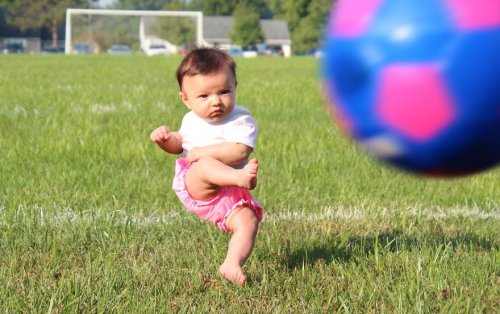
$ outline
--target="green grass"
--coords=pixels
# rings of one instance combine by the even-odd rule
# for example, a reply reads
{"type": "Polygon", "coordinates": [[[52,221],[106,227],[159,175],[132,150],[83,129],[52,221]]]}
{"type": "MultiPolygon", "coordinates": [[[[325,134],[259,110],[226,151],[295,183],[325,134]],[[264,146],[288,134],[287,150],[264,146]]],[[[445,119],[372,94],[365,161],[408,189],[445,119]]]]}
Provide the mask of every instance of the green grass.
{"type": "Polygon", "coordinates": [[[186,109],[179,99],[174,73],[180,58],[84,56],[0,56],[0,258],[0,309],[6,313],[29,312],[207,312],[360,313],[499,312],[500,304],[500,168],[473,176],[455,179],[423,179],[380,164],[363,154],[331,121],[323,101],[316,60],[307,58],[274,58],[238,59],[238,102],[251,109],[261,129],[256,155],[259,159],[259,184],[254,194],[267,211],[254,252],[246,267],[250,282],[244,289],[225,282],[216,271],[225,254],[228,236],[185,212],[170,188],[175,157],[165,155],[149,141],[149,132],[162,123],[177,128],[186,109]]]}

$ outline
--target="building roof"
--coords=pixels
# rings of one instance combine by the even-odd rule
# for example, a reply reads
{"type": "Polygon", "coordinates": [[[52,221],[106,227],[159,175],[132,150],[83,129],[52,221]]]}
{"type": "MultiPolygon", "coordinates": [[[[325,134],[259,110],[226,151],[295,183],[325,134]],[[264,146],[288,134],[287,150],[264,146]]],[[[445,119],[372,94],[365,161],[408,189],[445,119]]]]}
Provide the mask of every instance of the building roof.
{"type": "Polygon", "coordinates": [[[291,44],[290,34],[288,28],[288,26],[286,22],[282,20],[261,20],[261,25],[266,43],[271,44],[291,44]]]}
{"type": "MultiPolygon", "coordinates": [[[[210,43],[225,44],[230,44],[230,37],[229,35],[232,28],[232,24],[233,18],[230,16],[203,16],[203,36],[204,40],[210,43]]],[[[261,20],[260,22],[264,37],[264,43],[272,45],[290,45],[291,43],[290,35],[286,21],[278,20],[261,20]]]]}

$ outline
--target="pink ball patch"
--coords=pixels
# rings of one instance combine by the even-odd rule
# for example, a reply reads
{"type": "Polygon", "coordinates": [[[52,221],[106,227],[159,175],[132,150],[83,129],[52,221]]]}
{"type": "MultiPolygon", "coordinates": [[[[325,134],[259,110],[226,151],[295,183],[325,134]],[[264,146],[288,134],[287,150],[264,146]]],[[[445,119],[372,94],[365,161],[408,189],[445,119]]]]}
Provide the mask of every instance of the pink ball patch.
{"type": "Polygon", "coordinates": [[[329,33],[335,36],[353,37],[362,35],[366,30],[371,22],[374,14],[378,11],[377,9],[381,2],[381,0],[339,0],[336,10],[331,10],[329,30],[329,33]]]}
{"type": "Polygon", "coordinates": [[[500,0],[443,0],[450,10],[453,18],[458,27],[465,30],[470,29],[500,27],[500,0]]]}
{"type": "Polygon", "coordinates": [[[445,85],[440,78],[438,67],[434,65],[394,65],[388,67],[382,72],[380,82],[380,92],[377,104],[377,113],[382,121],[415,141],[426,141],[442,130],[454,117],[453,101],[448,94],[445,85]]]}

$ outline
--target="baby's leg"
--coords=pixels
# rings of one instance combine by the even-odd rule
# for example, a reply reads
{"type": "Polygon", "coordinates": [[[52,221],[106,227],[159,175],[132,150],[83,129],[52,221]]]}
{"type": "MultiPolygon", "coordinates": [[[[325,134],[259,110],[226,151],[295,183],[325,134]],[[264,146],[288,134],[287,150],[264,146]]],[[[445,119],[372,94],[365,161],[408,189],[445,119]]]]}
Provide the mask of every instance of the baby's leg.
{"type": "Polygon", "coordinates": [[[236,186],[247,189],[253,189],[256,185],[258,166],[257,159],[251,159],[243,169],[235,169],[225,164],[218,160],[211,157],[203,157],[192,165],[187,172],[185,178],[187,190],[194,199],[205,199],[217,193],[220,187],[227,186],[236,186]]]}
{"type": "Polygon", "coordinates": [[[259,223],[254,211],[248,207],[244,207],[234,211],[227,219],[226,225],[233,234],[229,243],[227,255],[225,260],[219,268],[220,273],[227,279],[236,283],[239,285],[245,285],[246,281],[246,275],[243,270],[242,267],[252,252],[254,245],[259,223]]]}

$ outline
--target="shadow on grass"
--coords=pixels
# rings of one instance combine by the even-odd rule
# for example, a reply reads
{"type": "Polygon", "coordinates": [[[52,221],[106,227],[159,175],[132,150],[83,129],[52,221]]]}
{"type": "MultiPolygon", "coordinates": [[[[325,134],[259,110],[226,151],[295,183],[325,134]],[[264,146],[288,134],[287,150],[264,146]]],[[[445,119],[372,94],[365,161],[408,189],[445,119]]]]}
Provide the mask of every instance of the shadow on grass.
{"type": "Polygon", "coordinates": [[[375,236],[365,237],[356,236],[341,240],[341,237],[332,235],[327,239],[323,239],[317,243],[309,243],[305,242],[303,247],[290,251],[287,255],[287,260],[284,262],[289,269],[293,269],[300,268],[304,265],[313,265],[319,261],[330,263],[334,261],[342,263],[355,263],[367,257],[378,253],[382,254],[407,252],[427,250],[433,252],[441,250],[446,247],[448,251],[452,252],[458,247],[467,247],[468,250],[483,251],[499,250],[500,246],[496,243],[492,241],[471,233],[458,233],[452,236],[448,235],[424,235],[418,238],[406,235],[399,231],[388,231],[375,236]]]}

